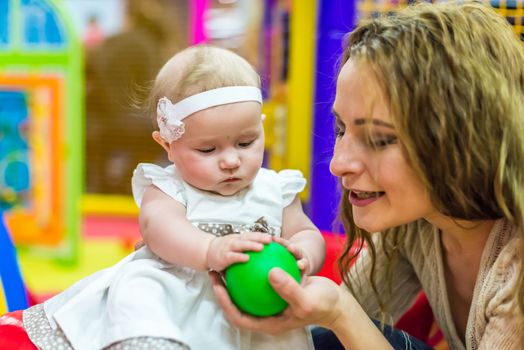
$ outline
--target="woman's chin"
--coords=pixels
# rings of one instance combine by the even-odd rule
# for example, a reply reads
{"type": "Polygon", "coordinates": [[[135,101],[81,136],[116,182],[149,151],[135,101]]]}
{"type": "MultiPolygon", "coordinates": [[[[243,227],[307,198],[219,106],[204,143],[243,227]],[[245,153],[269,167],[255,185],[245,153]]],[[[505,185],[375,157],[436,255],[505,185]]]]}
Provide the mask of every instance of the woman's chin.
{"type": "Polygon", "coordinates": [[[355,225],[361,229],[371,233],[375,232],[379,232],[383,231],[389,227],[385,226],[376,222],[376,220],[358,220],[358,218],[354,218],[355,225]]]}

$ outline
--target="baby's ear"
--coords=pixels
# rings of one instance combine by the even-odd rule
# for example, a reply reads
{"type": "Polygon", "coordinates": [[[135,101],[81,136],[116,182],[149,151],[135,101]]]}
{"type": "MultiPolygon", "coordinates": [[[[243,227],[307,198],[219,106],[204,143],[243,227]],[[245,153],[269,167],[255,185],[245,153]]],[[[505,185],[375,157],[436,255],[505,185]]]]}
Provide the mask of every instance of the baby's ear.
{"type": "Polygon", "coordinates": [[[169,154],[170,148],[170,147],[169,143],[164,140],[161,136],[159,131],[154,131],[152,134],[152,138],[169,154]]]}

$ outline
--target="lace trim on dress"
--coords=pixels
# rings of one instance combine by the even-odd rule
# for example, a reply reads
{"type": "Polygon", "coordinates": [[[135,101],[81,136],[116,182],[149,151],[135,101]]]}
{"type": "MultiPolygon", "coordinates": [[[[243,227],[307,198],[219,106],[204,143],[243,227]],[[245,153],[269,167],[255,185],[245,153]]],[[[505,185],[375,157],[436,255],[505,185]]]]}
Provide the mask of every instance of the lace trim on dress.
{"type": "Polygon", "coordinates": [[[51,326],[47,318],[42,304],[39,304],[27,309],[23,311],[23,319],[24,327],[31,341],[40,349],[73,350],[73,348],[60,328],[54,329],[51,326]]]}
{"type": "MultiPolygon", "coordinates": [[[[30,339],[39,349],[48,350],[73,350],[73,348],[60,327],[53,329],[50,324],[47,318],[42,304],[38,304],[24,311],[23,314],[24,327],[30,339]]],[[[189,350],[188,346],[174,340],[155,337],[147,337],[145,336],[128,339],[114,343],[105,348],[107,350],[189,350]]]]}
{"type": "Polygon", "coordinates": [[[270,226],[267,222],[264,217],[261,217],[252,224],[242,224],[242,225],[206,223],[200,223],[196,226],[203,231],[212,234],[216,236],[223,236],[231,234],[239,234],[245,232],[260,232],[267,233],[271,235],[277,235],[280,233],[280,229],[270,226]]]}

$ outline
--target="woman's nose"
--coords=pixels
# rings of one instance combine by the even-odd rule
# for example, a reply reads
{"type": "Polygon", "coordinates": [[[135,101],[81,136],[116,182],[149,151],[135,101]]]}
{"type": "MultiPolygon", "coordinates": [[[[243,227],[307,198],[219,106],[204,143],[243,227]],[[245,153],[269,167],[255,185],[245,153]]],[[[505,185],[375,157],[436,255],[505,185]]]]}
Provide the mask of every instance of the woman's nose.
{"type": "Polygon", "coordinates": [[[240,165],[240,157],[237,151],[235,150],[224,150],[221,156],[220,163],[220,167],[223,169],[234,169],[239,167],[240,165]]]}
{"type": "Polygon", "coordinates": [[[333,156],[330,163],[330,171],[334,176],[341,177],[349,175],[358,174],[364,171],[364,164],[361,158],[363,153],[355,151],[355,147],[351,146],[349,142],[345,142],[337,141],[334,148],[333,156]]]}

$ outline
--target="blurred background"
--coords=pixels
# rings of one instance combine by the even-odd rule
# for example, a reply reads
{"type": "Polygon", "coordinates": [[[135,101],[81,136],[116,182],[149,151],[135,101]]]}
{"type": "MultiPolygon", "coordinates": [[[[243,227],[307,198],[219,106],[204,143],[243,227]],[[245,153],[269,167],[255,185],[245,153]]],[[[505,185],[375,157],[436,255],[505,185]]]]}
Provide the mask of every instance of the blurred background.
{"type": "MultiPolygon", "coordinates": [[[[335,215],[338,199],[337,184],[327,169],[334,140],[331,111],[338,60],[345,35],[360,20],[395,11],[409,2],[399,0],[45,0],[0,0],[0,214],[0,274],[0,314],[19,305],[42,301],[90,273],[113,264],[131,251],[138,240],[137,209],[131,196],[130,178],[137,162],[167,163],[164,152],[150,137],[154,125],[137,108],[161,65],[176,52],[192,44],[210,43],[236,51],[249,61],[262,76],[266,135],[266,166],[278,170],[285,168],[300,169],[310,181],[302,196],[305,209],[319,228],[329,235],[340,231],[335,215]]],[[[524,40],[523,0],[485,1],[508,19],[517,35],[524,40]]],[[[326,263],[326,274],[333,273],[334,257],[326,263]]],[[[341,246],[342,234],[333,236],[335,250],[341,246]]]]}

